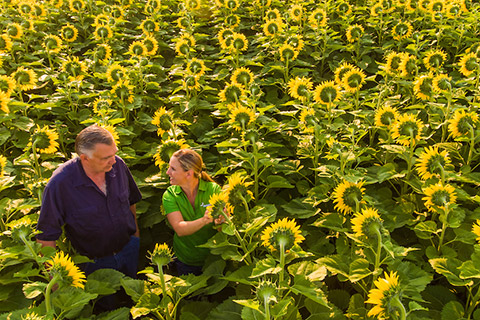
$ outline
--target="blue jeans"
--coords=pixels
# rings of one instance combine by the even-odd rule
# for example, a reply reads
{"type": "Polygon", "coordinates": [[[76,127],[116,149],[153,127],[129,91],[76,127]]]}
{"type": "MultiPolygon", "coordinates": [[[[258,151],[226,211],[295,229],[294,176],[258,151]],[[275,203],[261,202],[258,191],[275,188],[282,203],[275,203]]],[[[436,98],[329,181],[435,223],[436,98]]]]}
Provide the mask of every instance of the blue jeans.
{"type": "MultiPolygon", "coordinates": [[[[113,255],[95,259],[94,262],[89,262],[82,265],[81,269],[88,275],[99,269],[106,269],[108,268],[117,270],[132,278],[137,278],[140,238],[131,235],[130,241],[123,247],[121,251],[113,255]]],[[[100,298],[95,304],[94,312],[98,314],[99,313],[116,309],[130,303],[130,299],[122,289],[114,294],[100,298]]]]}
{"type": "Polygon", "coordinates": [[[191,274],[198,276],[202,274],[202,268],[203,267],[199,266],[188,265],[182,262],[177,258],[175,261],[175,265],[177,270],[178,276],[186,275],[191,274]]]}
{"type": "Polygon", "coordinates": [[[113,255],[103,257],[95,259],[94,258],[94,262],[90,262],[85,264],[82,269],[83,269],[86,275],[88,275],[99,269],[104,269],[108,268],[117,270],[132,278],[136,278],[138,265],[139,252],[140,238],[131,235],[130,241],[123,247],[121,251],[113,255]]]}

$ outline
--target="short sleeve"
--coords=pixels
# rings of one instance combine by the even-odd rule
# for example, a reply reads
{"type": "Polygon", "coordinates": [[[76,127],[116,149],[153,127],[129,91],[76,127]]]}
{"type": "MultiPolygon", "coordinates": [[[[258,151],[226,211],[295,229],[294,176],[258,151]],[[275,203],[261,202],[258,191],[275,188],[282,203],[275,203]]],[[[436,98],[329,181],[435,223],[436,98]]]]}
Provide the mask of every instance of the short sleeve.
{"type": "Polygon", "coordinates": [[[55,241],[59,238],[62,233],[62,227],[64,223],[61,204],[60,193],[58,192],[56,184],[48,184],[45,189],[43,194],[42,203],[39,219],[37,225],[37,229],[42,232],[36,236],[37,239],[47,241],[55,241]]]}
{"type": "Polygon", "coordinates": [[[180,211],[180,209],[176,200],[177,199],[177,195],[175,193],[173,188],[169,187],[164,193],[162,199],[162,204],[164,209],[165,215],[169,215],[168,214],[176,211],[180,211]]]}

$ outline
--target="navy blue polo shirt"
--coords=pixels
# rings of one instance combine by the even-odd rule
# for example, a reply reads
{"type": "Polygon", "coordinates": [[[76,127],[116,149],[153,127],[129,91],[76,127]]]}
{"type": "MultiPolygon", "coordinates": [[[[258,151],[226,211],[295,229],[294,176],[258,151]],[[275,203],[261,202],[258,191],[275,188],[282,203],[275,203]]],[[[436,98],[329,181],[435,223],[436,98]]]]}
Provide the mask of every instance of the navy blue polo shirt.
{"type": "Polygon", "coordinates": [[[141,200],[141,194],[128,168],[122,159],[116,155],[116,162],[110,171],[106,173],[107,196],[106,196],[86,174],[78,157],[68,161],[57,168],[50,179],[44,191],[41,209],[37,227],[42,233],[36,235],[37,239],[47,241],[56,241],[62,233],[62,227],[64,227],[66,235],[75,249],[81,254],[93,258],[108,256],[121,250],[136,230],[135,218],[129,207],[141,200]]]}

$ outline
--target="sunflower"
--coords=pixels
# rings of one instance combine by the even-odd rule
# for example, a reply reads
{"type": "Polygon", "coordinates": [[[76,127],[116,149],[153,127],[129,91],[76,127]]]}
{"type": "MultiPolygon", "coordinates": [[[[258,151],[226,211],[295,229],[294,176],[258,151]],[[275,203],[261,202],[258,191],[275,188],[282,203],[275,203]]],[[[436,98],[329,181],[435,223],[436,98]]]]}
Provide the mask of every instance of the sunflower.
{"type": "Polygon", "coordinates": [[[426,196],[421,199],[425,201],[425,205],[429,211],[435,211],[438,209],[445,210],[456,202],[455,188],[448,184],[444,185],[440,182],[436,184],[429,186],[423,190],[425,195],[426,196]]]}
{"type": "Polygon", "coordinates": [[[228,28],[232,28],[232,29],[236,27],[240,24],[240,20],[241,21],[239,16],[234,14],[232,14],[225,17],[225,24],[228,28]]]}
{"type": "Polygon", "coordinates": [[[160,169],[163,169],[163,166],[167,165],[173,153],[178,150],[187,148],[189,147],[184,139],[174,140],[170,139],[163,142],[159,145],[157,149],[157,153],[154,155],[155,163],[160,169]]]}
{"type": "Polygon", "coordinates": [[[198,78],[204,75],[206,70],[205,64],[204,64],[203,60],[198,59],[196,58],[192,58],[187,64],[187,72],[191,74],[198,78]]]}
{"type": "Polygon", "coordinates": [[[254,80],[254,76],[250,69],[243,67],[241,67],[236,69],[233,73],[231,77],[231,82],[233,83],[237,83],[243,85],[246,89],[254,80]]]}
{"type": "Polygon", "coordinates": [[[186,91],[196,91],[200,89],[200,87],[201,87],[197,77],[193,75],[186,75],[183,80],[183,83],[185,87],[186,91]]]}
{"type": "Polygon", "coordinates": [[[375,17],[380,16],[384,14],[384,9],[381,3],[380,2],[376,2],[371,8],[370,11],[370,15],[375,17]]]}
{"type": "Polygon", "coordinates": [[[357,41],[362,37],[364,32],[364,28],[361,25],[357,24],[353,24],[347,28],[346,33],[347,41],[351,43],[353,43],[357,41]]]}
{"type": "Polygon", "coordinates": [[[354,68],[346,73],[343,77],[343,86],[345,90],[351,93],[355,93],[361,89],[365,80],[366,75],[360,70],[356,68],[354,68]]]}
{"type": "Polygon", "coordinates": [[[351,221],[352,225],[352,229],[355,233],[355,236],[359,238],[371,238],[377,236],[375,229],[378,229],[382,225],[383,221],[380,217],[377,210],[373,208],[365,208],[361,210],[361,213],[355,213],[354,217],[351,221]]]}
{"type": "Polygon", "coordinates": [[[450,164],[450,159],[446,150],[439,152],[438,147],[434,146],[426,147],[423,152],[419,155],[418,159],[418,163],[416,164],[417,170],[422,180],[426,180],[433,177],[440,177],[442,172],[446,170],[446,166],[450,164]]]}
{"type": "Polygon", "coordinates": [[[85,8],[85,4],[83,0],[69,0],[69,7],[71,11],[76,13],[84,10],[85,8]]]}
{"type": "Polygon", "coordinates": [[[462,109],[457,109],[454,114],[453,118],[449,120],[448,128],[453,138],[457,138],[468,135],[474,129],[476,125],[479,121],[479,115],[475,112],[466,112],[462,109]]]}
{"type": "Polygon", "coordinates": [[[190,51],[191,47],[189,44],[189,41],[185,39],[179,39],[176,43],[175,47],[175,51],[176,51],[178,55],[183,56],[187,55],[190,51]]]}
{"type": "Polygon", "coordinates": [[[409,38],[412,35],[413,31],[413,27],[409,22],[405,21],[396,24],[392,29],[392,35],[394,40],[400,41],[400,40],[409,38]]]}
{"type": "Polygon", "coordinates": [[[231,82],[230,84],[226,84],[223,90],[221,90],[219,94],[219,98],[221,102],[231,103],[235,103],[238,102],[245,93],[243,86],[243,85],[237,83],[231,82]]]}
{"type": "Polygon", "coordinates": [[[298,54],[303,48],[305,42],[304,41],[302,35],[298,34],[294,34],[294,35],[289,36],[285,42],[286,43],[290,44],[293,48],[294,47],[298,54]]]}
{"type": "Polygon", "coordinates": [[[228,122],[232,127],[238,131],[243,132],[251,123],[255,121],[256,117],[255,112],[251,108],[244,106],[238,106],[234,104],[234,106],[231,110],[229,117],[230,119],[228,122]]]}
{"type": "Polygon", "coordinates": [[[110,16],[109,16],[105,14],[98,14],[97,16],[96,14],[93,25],[96,26],[100,26],[109,25],[111,20],[110,16]]]}
{"type": "Polygon", "coordinates": [[[333,81],[324,81],[317,86],[314,92],[314,100],[318,103],[326,105],[329,107],[335,102],[339,101],[341,94],[340,87],[333,81]]]}
{"type": "Polygon", "coordinates": [[[423,100],[427,100],[432,96],[433,92],[433,75],[430,73],[419,76],[415,79],[414,84],[413,92],[414,92],[416,97],[423,100]]]}
{"type": "Polygon", "coordinates": [[[173,254],[171,250],[167,244],[165,243],[162,244],[156,243],[153,252],[149,253],[150,254],[149,259],[156,265],[160,268],[163,266],[167,265],[171,262],[173,258],[173,254]]]}
{"type": "Polygon", "coordinates": [[[4,75],[0,75],[0,93],[3,93],[9,96],[14,92],[16,85],[15,81],[12,77],[4,75]]]}
{"type": "Polygon", "coordinates": [[[359,70],[357,67],[347,62],[344,62],[340,64],[340,66],[335,69],[335,81],[338,85],[342,85],[345,74],[350,71],[356,69],[354,70],[359,70]]]}
{"type": "Polygon", "coordinates": [[[60,34],[63,40],[64,40],[67,42],[73,42],[77,39],[78,35],[78,31],[76,27],[70,24],[66,24],[68,25],[63,26],[60,31],[60,34]]]}
{"type": "Polygon", "coordinates": [[[261,8],[266,8],[270,7],[271,3],[271,0],[255,0],[255,4],[261,8]]]}
{"type": "Polygon", "coordinates": [[[432,15],[434,21],[436,21],[438,16],[440,15],[443,16],[443,12],[445,12],[445,2],[442,0],[431,0],[428,6],[428,10],[432,15]]]}
{"type": "Polygon", "coordinates": [[[119,137],[118,133],[113,125],[103,124],[99,124],[97,125],[108,131],[112,136],[114,140],[115,145],[118,145],[119,143],[119,137]]]}
{"type": "Polygon", "coordinates": [[[34,70],[25,68],[21,66],[12,74],[12,78],[14,79],[18,89],[25,91],[35,88],[37,81],[37,76],[34,70]]]}
{"type": "Polygon", "coordinates": [[[468,77],[473,74],[476,70],[478,73],[479,59],[475,53],[472,52],[465,55],[461,58],[459,64],[460,68],[460,72],[465,76],[468,77]]]}
{"type": "Polygon", "coordinates": [[[128,75],[127,70],[126,68],[116,63],[109,66],[106,71],[106,76],[107,80],[110,84],[114,85],[118,82],[126,78],[128,79],[128,75]]]}
{"type": "Polygon", "coordinates": [[[14,39],[21,39],[21,38],[23,34],[23,27],[18,23],[11,23],[7,25],[6,30],[6,34],[10,37],[14,39]]]}
{"type": "Polygon", "coordinates": [[[390,318],[390,315],[394,314],[395,310],[398,306],[397,301],[399,302],[401,292],[399,284],[397,273],[392,271],[389,276],[385,271],[384,278],[380,278],[374,281],[376,288],[374,288],[369,291],[367,303],[370,303],[376,305],[368,312],[368,316],[371,317],[377,316],[378,319],[385,319],[390,318]]]}
{"type": "Polygon", "coordinates": [[[390,128],[393,123],[398,119],[399,115],[397,109],[387,105],[386,105],[376,110],[375,115],[375,125],[378,127],[385,127],[390,128]]]}
{"type": "Polygon", "coordinates": [[[112,105],[112,99],[98,98],[93,102],[93,112],[96,114],[103,114],[112,111],[111,107],[112,105]]]}
{"type": "Polygon", "coordinates": [[[100,40],[105,41],[103,40],[111,39],[113,36],[113,32],[110,26],[106,25],[98,25],[95,30],[94,32],[94,36],[96,40],[100,40]]]}
{"type": "Polygon", "coordinates": [[[424,12],[428,12],[428,7],[431,1],[432,0],[418,0],[418,7],[420,10],[420,11],[424,12]]]}
{"type": "Polygon", "coordinates": [[[4,53],[10,51],[12,47],[13,44],[11,38],[7,33],[0,35],[0,53],[4,53]]]}
{"type": "MultiPolygon", "coordinates": [[[[19,242],[23,242],[30,236],[35,232],[35,226],[37,219],[34,219],[31,214],[30,216],[26,215],[19,219],[14,220],[10,222],[5,225],[10,232],[13,238],[19,242]]],[[[2,164],[2,156],[0,156],[0,171],[4,170],[1,168],[2,164]]],[[[0,172],[0,178],[2,175],[0,172]]]]}
{"type": "Polygon", "coordinates": [[[82,81],[88,69],[85,63],[84,62],[79,60],[79,57],[74,56],[72,57],[67,57],[69,58],[63,62],[62,67],[62,71],[66,73],[67,74],[70,81],[82,81]]]}
{"type": "Polygon", "coordinates": [[[61,251],[56,253],[56,254],[52,259],[47,262],[48,267],[47,271],[50,277],[59,279],[61,285],[70,285],[74,287],[80,288],[84,289],[84,282],[86,281],[85,274],[76,266],[68,255],[61,251]]]}
{"type": "Polygon", "coordinates": [[[279,52],[281,61],[292,61],[296,59],[299,53],[299,51],[297,50],[291,45],[287,43],[285,43],[279,48],[279,52]]]}
{"type": "Polygon", "coordinates": [[[313,28],[325,27],[327,24],[327,20],[328,20],[327,16],[327,12],[323,9],[318,8],[311,13],[308,18],[309,25],[313,28]]]}
{"type": "Polygon", "coordinates": [[[184,16],[177,18],[177,25],[180,29],[185,30],[189,29],[191,27],[191,23],[189,18],[185,16],[184,16]]]}
{"type": "Polygon", "coordinates": [[[277,8],[275,8],[267,11],[265,15],[265,18],[267,21],[272,20],[281,20],[282,18],[282,16],[280,12],[277,8]]]}
{"type": "Polygon", "coordinates": [[[25,19],[21,21],[21,24],[24,29],[24,30],[29,31],[35,31],[34,24],[33,20],[27,19],[26,21],[25,19]]]}
{"type": "Polygon", "coordinates": [[[219,42],[222,49],[225,50],[229,49],[230,46],[232,42],[232,37],[235,32],[233,30],[229,29],[222,28],[219,32],[218,35],[219,42]]]}
{"type": "Polygon", "coordinates": [[[148,34],[150,34],[156,32],[157,32],[160,30],[159,26],[157,22],[151,18],[146,18],[145,21],[144,19],[140,25],[141,30],[145,33],[148,34]]]}
{"type": "Polygon", "coordinates": [[[365,189],[363,186],[364,182],[362,181],[355,183],[344,180],[343,182],[338,185],[335,189],[333,193],[334,197],[335,209],[339,210],[345,214],[352,212],[357,212],[357,206],[360,207],[360,205],[365,203],[363,197],[365,189]]]}
{"type": "Polygon", "coordinates": [[[210,218],[214,219],[218,219],[219,217],[224,215],[225,211],[229,214],[233,211],[231,206],[228,203],[228,195],[225,193],[221,192],[221,193],[214,194],[210,197],[209,202],[209,207],[208,214],[210,218]]]}
{"type": "Polygon", "coordinates": [[[54,7],[58,9],[62,7],[64,3],[64,1],[62,0],[50,0],[49,3],[54,7]]]}
{"type": "Polygon", "coordinates": [[[146,4],[144,9],[147,14],[153,14],[158,12],[161,8],[161,0],[148,0],[146,4]]]}
{"type": "Polygon", "coordinates": [[[401,60],[399,65],[399,69],[401,73],[400,75],[403,77],[406,77],[415,75],[417,68],[416,60],[415,56],[411,55],[407,53],[404,53],[401,60]]]}
{"type": "Polygon", "coordinates": [[[201,4],[200,0],[186,0],[185,3],[185,9],[188,11],[195,11],[200,9],[201,8],[201,4]]]}
{"type": "Polygon", "coordinates": [[[477,242],[479,242],[480,244],[480,221],[478,218],[475,223],[472,226],[472,232],[475,234],[477,242]]]}
{"type": "Polygon", "coordinates": [[[232,207],[243,206],[245,201],[247,202],[253,199],[253,193],[247,188],[254,183],[252,182],[246,182],[246,177],[243,177],[241,173],[238,171],[228,177],[227,183],[222,190],[227,194],[228,198],[228,202],[232,207]]]}
{"type": "Polygon", "coordinates": [[[160,107],[155,113],[153,118],[151,122],[154,125],[158,127],[158,128],[157,132],[158,136],[162,137],[164,133],[171,129],[173,129],[173,112],[169,110],[168,110],[164,107],[160,107]]]}
{"type": "Polygon", "coordinates": [[[142,41],[147,50],[147,55],[152,56],[153,56],[157,53],[158,49],[158,42],[153,36],[149,35],[147,35],[143,41],[142,41]]]}
{"type": "Polygon", "coordinates": [[[393,76],[400,74],[400,64],[402,60],[404,54],[392,51],[387,54],[386,58],[386,62],[385,69],[387,73],[393,76]]]}
{"type": "Polygon", "coordinates": [[[426,55],[423,59],[423,61],[428,71],[435,71],[441,68],[445,62],[447,58],[447,54],[442,50],[429,50],[426,54],[426,55]]]}
{"type": "Polygon", "coordinates": [[[393,123],[392,130],[392,138],[397,140],[397,144],[398,143],[405,146],[415,145],[417,141],[421,139],[421,133],[424,125],[420,120],[416,119],[415,115],[411,114],[404,114],[398,116],[397,120],[393,123]]]}
{"type": "Polygon", "coordinates": [[[112,95],[113,94],[124,103],[126,101],[133,103],[134,99],[133,88],[135,87],[131,85],[130,84],[129,80],[119,80],[113,87],[111,90],[112,95]]]}
{"type": "Polygon", "coordinates": [[[148,55],[148,50],[143,41],[133,41],[130,45],[128,51],[128,52],[132,57],[136,58],[140,58],[144,57],[148,55]]]}
{"type": "Polygon", "coordinates": [[[61,38],[55,35],[46,35],[43,41],[42,45],[48,53],[58,53],[61,51],[62,47],[62,42],[61,38]]]}
{"type": "Polygon", "coordinates": [[[351,14],[352,10],[351,5],[346,1],[339,1],[336,7],[336,11],[339,16],[344,17],[345,17],[351,14]]]}
{"type": "Polygon", "coordinates": [[[283,24],[282,20],[278,19],[271,19],[266,21],[263,27],[263,30],[266,36],[273,37],[283,31],[283,24]]]}
{"type": "Polygon", "coordinates": [[[380,2],[382,6],[385,13],[390,13],[394,11],[395,9],[395,2],[394,4],[393,0],[379,0],[379,4],[380,2]]]}
{"type": "Polygon", "coordinates": [[[267,305],[271,302],[270,301],[276,302],[277,300],[276,296],[278,295],[279,289],[275,284],[267,280],[263,280],[258,283],[258,284],[255,291],[255,294],[258,300],[267,305]]]}
{"type": "Polygon", "coordinates": [[[109,44],[105,44],[101,43],[103,44],[98,44],[94,50],[93,55],[95,61],[100,63],[103,64],[107,64],[112,56],[112,49],[109,44]]]}
{"type": "Polygon", "coordinates": [[[288,92],[290,96],[303,102],[307,101],[310,98],[313,85],[312,81],[311,83],[311,78],[303,77],[297,77],[293,79],[291,79],[288,83],[288,92]]]}
{"type": "Polygon", "coordinates": [[[461,15],[462,11],[461,5],[457,2],[451,2],[447,3],[445,8],[446,16],[450,19],[456,19],[461,15]]]}
{"type": "Polygon", "coordinates": [[[317,122],[317,119],[314,108],[303,108],[300,114],[300,118],[299,119],[301,126],[303,132],[308,133],[313,133],[314,131],[315,126],[317,122]]]}
{"type": "Polygon", "coordinates": [[[248,47],[248,41],[245,35],[241,33],[235,33],[232,35],[230,49],[237,52],[242,51],[246,51],[248,47]]]}
{"type": "Polygon", "coordinates": [[[3,177],[5,174],[5,168],[7,164],[7,158],[5,156],[1,155],[0,156],[0,177],[3,177]]]}
{"type": "Polygon", "coordinates": [[[59,138],[58,134],[55,130],[47,128],[49,127],[45,125],[42,129],[38,124],[37,127],[34,131],[27,146],[28,147],[35,147],[35,151],[40,153],[47,154],[52,154],[56,152],[59,145],[57,141],[59,138]]]}
{"type": "Polygon", "coordinates": [[[282,250],[285,252],[289,252],[292,247],[301,243],[305,238],[301,235],[300,226],[297,225],[294,219],[290,220],[285,218],[274,223],[269,226],[262,232],[261,239],[263,241],[263,245],[271,251],[282,250]]]}
{"type": "Polygon", "coordinates": [[[303,6],[299,4],[295,4],[290,8],[289,12],[290,14],[290,18],[294,21],[298,22],[302,20],[303,16],[304,10],[303,6]]]}
{"type": "Polygon", "coordinates": [[[126,16],[124,7],[120,5],[115,5],[111,7],[110,6],[110,10],[106,9],[109,8],[108,6],[104,7],[104,12],[108,12],[115,20],[124,18],[126,16]]]}
{"type": "Polygon", "coordinates": [[[434,92],[439,94],[444,93],[449,93],[452,88],[452,77],[450,77],[444,74],[438,74],[433,78],[432,83],[432,87],[434,92]]]}
{"type": "Polygon", "coordinates": [[[5,93],[1,91],[0,92],[0,110],[7,114],[8,114],[10,110],[9,109],[8,105],[10,100],[10,96],[5,93]]]}

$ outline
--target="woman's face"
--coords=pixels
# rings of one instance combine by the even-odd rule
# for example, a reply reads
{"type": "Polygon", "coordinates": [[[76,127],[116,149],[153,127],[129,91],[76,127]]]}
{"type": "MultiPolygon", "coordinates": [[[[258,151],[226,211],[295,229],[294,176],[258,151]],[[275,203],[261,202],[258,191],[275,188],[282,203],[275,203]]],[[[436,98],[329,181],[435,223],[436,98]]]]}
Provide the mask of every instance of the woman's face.
{"type": "Polygon", "coordinates": [[[187,180],[189,176],[189,171],[186,171],[182,168],[180,163],[176,157],[171,157],[170,161],[169,162],[169,167],[166,173],[170,178],[170,184],[173,185],[183,185],[187,180]]]}

